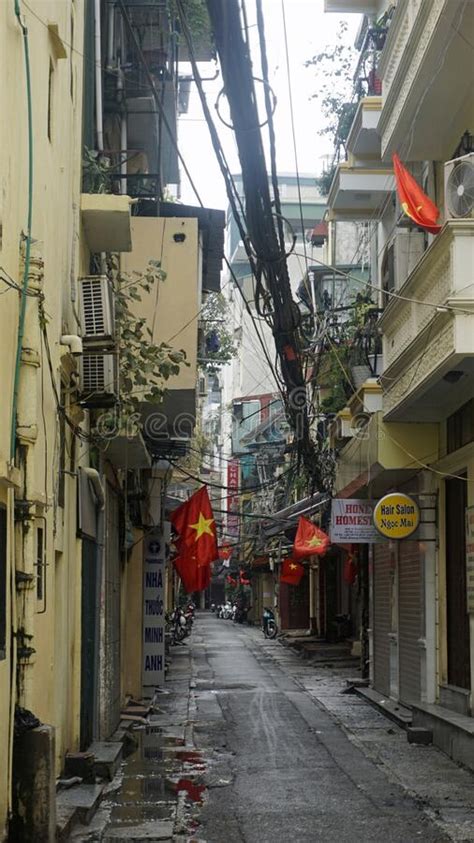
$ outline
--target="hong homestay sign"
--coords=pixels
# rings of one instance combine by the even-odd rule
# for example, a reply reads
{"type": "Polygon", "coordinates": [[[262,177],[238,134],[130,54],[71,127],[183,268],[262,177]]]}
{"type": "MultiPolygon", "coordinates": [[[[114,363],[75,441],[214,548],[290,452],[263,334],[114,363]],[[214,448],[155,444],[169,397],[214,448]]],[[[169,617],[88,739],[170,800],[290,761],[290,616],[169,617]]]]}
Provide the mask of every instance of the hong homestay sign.
{"type": "Polygon", "coordinates": [[[371,543],[383,541],[384,537],[377,531],[373,521],[373,515],[376,501],[359,499],[337,499],[332,500],[330,538],[333,543],[371,543]]]}

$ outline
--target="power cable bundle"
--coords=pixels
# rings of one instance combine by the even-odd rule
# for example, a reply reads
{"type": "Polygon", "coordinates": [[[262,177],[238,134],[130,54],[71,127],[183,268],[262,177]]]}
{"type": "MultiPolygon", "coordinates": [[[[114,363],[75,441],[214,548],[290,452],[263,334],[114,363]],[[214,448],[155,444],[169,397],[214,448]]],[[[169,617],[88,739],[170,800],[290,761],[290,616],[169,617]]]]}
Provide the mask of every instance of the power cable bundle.
{"type": "MultiPolygon", "coordinates": [[[[298,453],[314,483],[318,482],[315,450],[311,440],[306,392],[306,383],[302,364],[299,331],[299,311],[292,297],[285,248],[285,240],[276,169],[273,117],[274,100],[269,86],[261,4],[257,2],[258,22],[266,113],[270,136],[272,196],[270,190],[258,111],[249,45],[243,34],[246,30],[237,0],[206,0],[219,58],[242,170],[242,180],[245,197],[245,226],[239,217],[235,193],[227,171],[225,178],[228,195],[256,280],[256,303],[258,311],[270,325],[274,338],[280,370],[286,408],[290,424],[296,434],[298,453]]],[[[224,165],[222,153],[215,128],[205,110],[205,115],[210,127],[214,145],[219,147],[218,159],[222,170],[224,165]]],[[[193,67],[194,75],[198,80],[197,67],[193,67]]]]}

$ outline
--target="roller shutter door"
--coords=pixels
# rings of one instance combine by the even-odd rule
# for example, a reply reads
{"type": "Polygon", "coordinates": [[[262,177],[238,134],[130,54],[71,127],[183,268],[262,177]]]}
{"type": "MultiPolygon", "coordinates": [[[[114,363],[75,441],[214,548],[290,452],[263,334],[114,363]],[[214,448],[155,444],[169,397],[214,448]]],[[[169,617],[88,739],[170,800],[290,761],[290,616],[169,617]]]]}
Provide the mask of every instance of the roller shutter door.
{"type": "Polygon", "coordinates": [[[401,702],[408,704],[419,702],[421,690],[421,653],[419,641],[423,631],[422,570],[421,559],[417,541],[400,541],[399,546],[399,648],[399,694],[401,702]]]}
{"type": "Polygon", "coordinates": [[[390,691],[390,642],[389,635],[391,631],[391,597],[390,550],[388,541],[374,545],[373,588],[373,636],[374,658],[374,688],[381,693],[388,696],[390,691]]]}

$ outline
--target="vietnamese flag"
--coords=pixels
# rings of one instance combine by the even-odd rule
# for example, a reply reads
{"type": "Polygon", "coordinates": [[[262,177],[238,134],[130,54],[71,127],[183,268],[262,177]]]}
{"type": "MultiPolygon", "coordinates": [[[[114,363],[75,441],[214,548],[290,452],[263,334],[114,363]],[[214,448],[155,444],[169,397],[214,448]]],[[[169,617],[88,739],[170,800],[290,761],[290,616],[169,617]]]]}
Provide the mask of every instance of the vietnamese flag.
{"type": "Polygon", "coordinates": [[[410,173],[401,163],[398,156],[395,152],[392,157],[393,161],[398,196],[401,204],[406,215],[410,217],[418,226],[431,233],[437,234],[443,226],[436,224],[440,214],[439,209],[424,192],[410,173]]]}
{"type": "Polygon", "coordinates": [[[240,584],[243,585],[250,585],[250,581],[247,576],[245,570],[241,569],[240,568],[239,576],[240,584]]]}
{"type": "Polygon", "coordinates": [[[201,591],[209,586],[211,578],[210,569],[210,565],[202,566],[198,565],[196,556],[191,553],[186,554],[185,552],[175,558],[173,561],[175,568],[183,584],[185,591],[189,594],[201,591]]]}
{"type": "Polygon", "coordinates": [[[186,555],[186,551],[192,550],[196,557],[198,566],[206,566],[219,558],[215,522],[211,505],[206,487],[204,486],[171,514],[170,519],[179,537],[177,544],[179,553],[186,555]]]}
{"type": "Polygon", "coordinates": [[[280,582],[295,586],[299,585],[305,570],[303,566],[292,558],[288,558],[283,561],[280,577],[280,582]]]}
{"type": "Polygon", "coordinates": [[[310,556],[317,555],[323,555],[326,551],[330,543],[329,538],[326,533],[303,516],[300,516],[297,530],[295,538],[292,556],[296,560],[310,556]]]}
{"type": "Polygon", "coordinates": [[[218,558],[221,560],[227,560],[231,558],[233,548],[231,546],[227,545],[223,545],[219,547],[218,552],[218,558]]]}
{"type": "Polygon", "coordinates": [[[346,583],[352,586],[357,578],[358,571],[356,563],[353,556],[350,552],[346,558],[344,562],[343,574],[343,578],[346,583]]]}
{"type": "Polygon", "coordinates": [[[185,556],[179,555],[173,559],[174,566],[180,578],[186,593],[190,594],[197,590],[197,567],[196,560],[189,556],[185,556]]]}

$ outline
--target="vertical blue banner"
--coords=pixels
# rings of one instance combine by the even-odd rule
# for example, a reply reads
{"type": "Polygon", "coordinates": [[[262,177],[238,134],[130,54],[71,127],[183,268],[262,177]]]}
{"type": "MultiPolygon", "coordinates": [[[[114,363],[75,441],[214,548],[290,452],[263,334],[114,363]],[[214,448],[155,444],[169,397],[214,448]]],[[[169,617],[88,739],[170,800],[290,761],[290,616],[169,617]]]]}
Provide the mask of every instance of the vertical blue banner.
{"type": "Polygon", "coordinates": [[[144,694],[149,696],[153,688],[164,684],[165,676],[165,574],[166,548],[165,539],[161,530],[157,528],[150,533],[144,541],[143,590],[143,651],[142,682],[144,694]]]}

